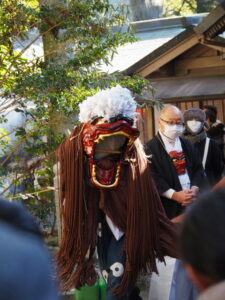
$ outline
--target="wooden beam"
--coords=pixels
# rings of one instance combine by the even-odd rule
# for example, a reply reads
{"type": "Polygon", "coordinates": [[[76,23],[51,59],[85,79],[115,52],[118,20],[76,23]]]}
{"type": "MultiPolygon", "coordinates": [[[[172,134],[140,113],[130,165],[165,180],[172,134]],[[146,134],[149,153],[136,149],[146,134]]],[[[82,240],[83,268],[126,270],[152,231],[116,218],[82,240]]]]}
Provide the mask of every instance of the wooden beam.
{"type": "Polygon", "coordinates": [[[200,57],[187,59],[183,59],[176,62],[175,67],[175,72],[178,73],[189,70],[194,69],[200,69],[212,67],[218,67],[225,66],[225,60],[222,60],[220,56],[214,56],[212,57],[200,57]]]}
{"type": "Polygon", "coordinates": [[[181,56],[181,58],[189,58],[193,57],[194,59],[194,57],[205,56],[205,53],[207,57],[208,56],[210,55],[207,55],[207,52],[212,51],[212,50],[205,45],[203,44],[197,44],[197,45],[190,49],[185,52],[181,56]]]}
{"type": "Polygon", "coordinates": [[[190,38],[184,41],[183,41],[177,46],[168,50],[166,53],[164,53],[158,57],[149,64],[144,66],[143,68],[139,69],[136,73],[145,78],[146,77],[150,74],[158,69],[162,66],[164,65],[184,52],[185,51],[196,45],[199,41],[199,37],[196,35],[192,35],[190,38]]]}
{"type": "Polygon", "coordinates": [[[202,42],[201,43],[201,44],[206,46],[212,49],[214,49],[218,51],[223,52],[225,53],[225,45],[215,45],[202,42]]]}
{"type": "Polygon", "coordinates": [[[213,67],[209,68],[207,67],[203,69],[201,68],[197,69],[193,69],[189,71],[187,75],[184,77],[188,78],[201,77],[203,73],[203,71],[206,76],[214,76],[225,75],[225,70],[224,66],[216,66],[218,67],[213,67]]]}
{"type": "Polygon", "coordinates": [[[185,102],[192,101],[192,102],[196,101],[217,100],[225,100],[225,94],[212,94],[210,95],[189,96],[178,97],[164,98],[159,99],[165,103],[172,103],[185,102]]]}
{"type": "MultiPolygon", "coordinates": [[[[181,73],[176,73],[172,76],[160,76],[160,74],[153,72],[147,79],[151,81],[162,81],[170,79],[175,79],[173,80],[189,78],[202,77],[203,75],[203,69],[201,68],[198,69],[187,70],[189,71],[186,70],[181,73]]],[[[205,76],[209,76],[213,75],[214,76],[225,75],[225,70],[224,66],[218,66],[216,67],[205,67],[204,70],[204,74],[205,76]]]]}

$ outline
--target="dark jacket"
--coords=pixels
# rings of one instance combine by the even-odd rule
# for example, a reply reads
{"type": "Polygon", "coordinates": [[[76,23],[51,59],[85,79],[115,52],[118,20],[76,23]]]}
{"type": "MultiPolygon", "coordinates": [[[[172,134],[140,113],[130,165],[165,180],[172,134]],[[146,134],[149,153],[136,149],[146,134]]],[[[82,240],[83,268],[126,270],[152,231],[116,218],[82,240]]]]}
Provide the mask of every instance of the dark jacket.
{"type": "Polygon", "coordinates": [[[48,252],[42,241],[38,227],[32,218],[21,205],[2,200],[0,200],[0,283],[0,299],[15,300],[54,300],[58,299],[56,288],[52,280],[53,276],[52,268],[48,252]]]}
{"type": "Polygon", "coordinates": [[[225,135],[224,129],[224,125],[223,123],[215,122],[216,123],[212,124],[206,132],[208,137],[214,139],[217,143],[219,145],[224,145],[224,133],[225,135]]]}
{"type": "MultiPolygon", "coordinates": [[[[151,171],[160,195],[166,191],[171,188],[177,191],[181,191],[182,189],[176,170],[172,162],[170,157],[166,151],[163,145],[162,139],[158,135],[146,143],[146,154],[151,155],[150,159],[151,165],[151,171]]],[[[181,143],[185,157],[186,161],[187,171],[190,178],[191,184],[200,187],[206,183],[206,179],[202,165],[197,153],[192,144],[188,141],[182,138],[180,138],[181,143]]],[[[184,208],[182,205],[175,201],[161,196],[161,200],[167,215],[169,218],[173,218],[177,216],[183,212],[184,208]]]]}
{"type": "Polygon", "coordinates": [[[225,163],[225,159],[224,142],[224,137],[225,133],[224,129],[224,125],[223,123],[215,122],[216,123],[212,124],[206,132],[208,137],[214,140],[218,145],[222,152],[223,158],[224,163],[225,163]]]}
{"type": "MultiPolygon", "coordinates": [[[[223,156],[221,151],[217,143],[212,139],[210,139],[207,158],[206,160],[205,171],[210,184],[212,186],[218,182],[222,177],[222,173],[224,168],[223,156]]],[[[202,161],[205,147],[206,139],[204,139],[200,141],[193,144],[196,148],[199,155],[200,160],[202,161]]]]}
{"type": "Polygon", "coordinates": [[[34,234],[36,237],[41,239],[41,233],[39,228],[37,224],[34,219],[22,205],[18,203],[12,202],[7,201],[0,198],[0,220],[3,221],[16,228],[30,234],[34,234]]]}

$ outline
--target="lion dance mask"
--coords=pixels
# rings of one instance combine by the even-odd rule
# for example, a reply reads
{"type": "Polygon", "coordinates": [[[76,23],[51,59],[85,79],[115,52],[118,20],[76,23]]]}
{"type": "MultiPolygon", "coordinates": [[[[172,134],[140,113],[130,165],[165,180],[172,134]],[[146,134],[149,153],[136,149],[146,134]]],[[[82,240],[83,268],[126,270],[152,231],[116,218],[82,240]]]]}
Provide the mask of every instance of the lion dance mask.
{"type": "Polygon", "coordinates": [[[139,131],[135,125],[136,115],[136,104],[129,90],[118,85],[112,88],[100,91],[80,104],[79,124],[72,132],[70,136],[63,141],[57,152],[59,163],[60,185],[60,208],[62,224],[62,236],[60,248],[57,257],[60,278],[64,291],[74,287],[79,288],[86,284],[91,285],[95,283],[97,276],[93,261],[94,252],[97,247],[101,272],[108,285],[107,293],[111,293],[119,299],[123,296],[129,298],[132,294],[132,289],[140,272],[157,271],[156,264],[156,257],[162,262],[165,255],[176,257],[175,241],[175,233],[173,225],[166,217],[150,173],[149,164],[139,138],[139,131]]]}

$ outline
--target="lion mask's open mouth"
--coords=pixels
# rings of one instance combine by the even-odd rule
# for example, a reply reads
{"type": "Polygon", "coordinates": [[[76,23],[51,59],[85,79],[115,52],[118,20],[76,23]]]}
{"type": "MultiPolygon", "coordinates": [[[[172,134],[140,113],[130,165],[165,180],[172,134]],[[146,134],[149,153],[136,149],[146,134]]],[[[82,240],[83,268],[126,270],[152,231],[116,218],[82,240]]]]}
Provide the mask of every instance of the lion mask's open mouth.
{"type": "Polygon", "coordinates": [[[83,137],[83,142],[84,150],[89,157],[90,179],[92,183],[99,188],[109,188],[116,187],[119,183],[121,173],[121,169],[124,158],[131,150],[133,144],[135,140],[139,135],[138,129],[131,126],[127,121],[123,120],[118,121],[113,123],[102,123],[98,121],[96,124],[87,123],[82,133],[83,137]]]}

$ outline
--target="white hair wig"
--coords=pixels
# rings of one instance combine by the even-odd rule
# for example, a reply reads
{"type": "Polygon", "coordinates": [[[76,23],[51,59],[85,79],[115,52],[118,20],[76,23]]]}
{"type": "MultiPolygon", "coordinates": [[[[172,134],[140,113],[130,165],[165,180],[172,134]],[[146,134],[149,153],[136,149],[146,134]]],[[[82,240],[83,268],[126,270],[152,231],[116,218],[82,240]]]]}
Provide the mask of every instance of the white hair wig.
{"type": "Polygon", "coordinates": [[[126,117],[133,119],[137,113],[135,113],[137,104],[131,94],[130,90],[124,88],[119,85],[103,90],[99,91],[94,95],[88,98],[79,104],[80,111],[79,116],[79,122],[85,123],[90,121],[97,117],[102,117],[104,121],[108,121],[109,123],[110,118],[114,117],[120,114],[126,117]]]}

